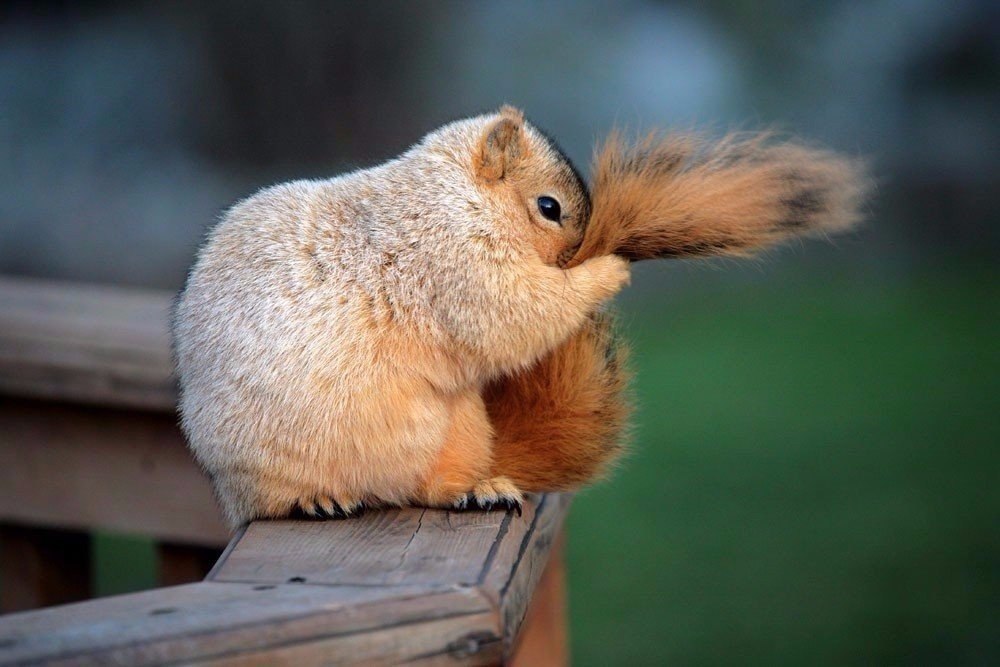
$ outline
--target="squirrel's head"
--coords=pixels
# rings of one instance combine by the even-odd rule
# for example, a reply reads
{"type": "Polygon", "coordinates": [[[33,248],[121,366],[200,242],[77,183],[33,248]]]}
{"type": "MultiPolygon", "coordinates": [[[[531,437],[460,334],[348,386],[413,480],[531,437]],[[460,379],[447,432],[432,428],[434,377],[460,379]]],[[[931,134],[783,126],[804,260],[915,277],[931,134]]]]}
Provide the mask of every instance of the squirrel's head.
{"type": "Polygon", "coordinates": [[[485,211],[472,211],[486,214],[494,225],[504,226],[502,231],[514,238],[524,239],[534,247],[545,262],[551,264],[566,264],[582,242],[591,209],[588,189],[576,169],[553,141],[526,121],[521,111],[506,105],[497,112],[453,123],[426,137],[423,143],[424,148],[443,153],[466,169],[480,195],[485,211]]]}
{"type": "MultiPolygon", "coordinates": [[[[548,263],[569,268],[597,255],[616,254],[631,260],[722,255],[747,255],[795,236],[827,234],[851,228],[860,218],[860,208],[870,188],[863,163],[789,141],[775,141],[769,133],[731,135],[714,142],[689,134],[652,134],[633,143],[614,132],[597,153],[592,170],[593,187],[590,192],[576,170],[552,140],[527,122],[520,111],[506,105],[497,112],[452,123],[427,136],[419,146],[421,157],[436,156],[462,173],[445,196],[460,203],[465,198],[467,219],[529,245],[548,263]],[[476,196],[468,196],[470,181],[476,196]]],[[[436,171],[438,185],[446,184],[436,171]]]]}

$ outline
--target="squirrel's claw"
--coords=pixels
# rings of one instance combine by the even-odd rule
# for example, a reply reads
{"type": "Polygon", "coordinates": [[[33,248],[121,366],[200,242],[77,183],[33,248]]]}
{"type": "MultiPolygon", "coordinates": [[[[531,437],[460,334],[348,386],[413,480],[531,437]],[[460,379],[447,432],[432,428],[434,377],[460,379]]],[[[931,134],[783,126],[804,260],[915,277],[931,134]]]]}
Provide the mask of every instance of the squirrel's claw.
{"type": "Polygon", "coordinates": [[[490,503],[490,508],[495,507],[504,509],[506,511],[515,511],[518,517],[522,516],[523,509],[522,502],[519,498],[505,497],[500,497],[496,503],[490,503]]]}
{"type": "Polygon", "coordinates": [[[330,497],[321,496],[309,501],[299,502],[299,509],[306,518],[318,520],[340,520],[361,514],[365,508],[364,504],[360,502],[344,505],[330,497]]]}
{"type": "Polygon", "coordinates": [[[340,505],[334,501],[328,505],[318,504],[316,516],[320,519],[339,519],[346,518],[348,515],[340,505]]]}
{"type": "Polygon", "coordinates": [[[508,498],[506,499],[502,499],[499,504],[504,507],[508,511],[512,510],[515,511],[518,517],[521,517],[523,512],[523,506],[521,500],[517,499],[508,498]]]}
{"type": "Polygon", "coordinates": [[[520,490],[506,479],[498,477],[492,480],[487,480],[477,484],[476,488],[460,497],[455,503],[455,508],[460,510],[471,509],[490,511],[496,509],[501,509],[506,512],[513,510],[521,517],[523,498],[520,490]]]}
{"type": "Polygon", "coordinates": [[[489,498],[477,499],[473,493],[467,496],[469,499],[468,508],[489,511],[496,509],[506,511],[514,511],[520,517],[523,511],[522,500],[510,497],[500,497],[495,499],[489,498]]]}

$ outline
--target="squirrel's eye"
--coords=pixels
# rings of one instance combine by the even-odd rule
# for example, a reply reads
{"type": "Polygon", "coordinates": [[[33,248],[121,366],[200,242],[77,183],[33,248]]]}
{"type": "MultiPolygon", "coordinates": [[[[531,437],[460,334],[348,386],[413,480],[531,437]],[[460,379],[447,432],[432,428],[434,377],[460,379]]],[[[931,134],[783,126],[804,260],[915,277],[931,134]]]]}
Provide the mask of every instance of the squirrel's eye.
{"type": "Polygon", "coordinates": [[[547,219],[561,224],[561,208],[559,202],[554,198],[547,196],[543,196],[538,198],[537,202],[538,208],[543,217],[547,219]]]}

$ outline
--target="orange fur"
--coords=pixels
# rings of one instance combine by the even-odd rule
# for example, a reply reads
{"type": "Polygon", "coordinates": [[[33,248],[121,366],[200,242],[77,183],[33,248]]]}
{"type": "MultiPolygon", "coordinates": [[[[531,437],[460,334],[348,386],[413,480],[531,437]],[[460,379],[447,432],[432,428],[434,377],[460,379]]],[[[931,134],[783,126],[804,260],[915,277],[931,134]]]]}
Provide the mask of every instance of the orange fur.
{"type": "MultiPolygon", "coordinates": [[[[634,261],[650,258],[748,254],[796,235],[830,232],[848,228],[856,222],[865,184],[859,163],[793,143],[771,144],[769,135],[732,135],[714,144],[688,134],[651,135],[630,145],[614,132],[595,155],[593,167],[592,213],[580,250],[564,265],[574,266],[595,257],[614,253],[634,261]]],[[[496,434],[494,474],[510,476],[522,490],[573,490],[603,474],[623,450],[622,437],[626,424],[628,375],[605,318],[595,317],[580,331],[531,368],[492,384],[484,394],[496,434]]]]}
{"type": "Polygon", "coordinates": [[[493,434],[481,397],[477,392],[467,391],[457,397],[450,407],[450,422],[444,443],[418,489],[417,496],[424,503],[434,506],[452,506],[456,499],[463,496],[481,480],[485,479],[490,469],[493,434]]]}
{"type": "Polygon", "coordinates": [[[576,334],[530,369],[493,383],[484,391],[487,408],[496,433],[493,475],[510,477],[524,491],[571,490],[600,477],[623,450],[623,437],[631,407],[625,397],[628,381],[625,349],[614,341],[611,318],[596,313],[576,334]]]}
{"type": "Polygon", "coordinates": [[[435,131],[394,161],[337,177],[271,186],[233,207],[208,237],[178,302],[174,330],[182,425],[197,459],[211,475],[222,507],[234,527],[253,518],[284,516],[296,508],[322,518],[347,515],[364,505],[517,506],[524,491],[573,490],[605,472],[620,453],[629,410],[624,352],[613,341],[610,320],[598,310],[630,280],[628,260],[747,253],[798,234],[835,231],[852,225],[863,189],[855,163],[792,143],[772,144],[767,136],[732,136],[713,144],[688,135],[652,135],[631,145],[614,133],[595,157],[591,193],[558,148],[511,107],[494,114],[458,121],[435,131]],[[556,198],[561,212],[541,211],[539,197],[556,198]]]}
{"type": "Polygon", "coordinates": [[[792,142],[772,143],[769,133],[730,135],[714,143],[689,134],[650,135],[630,145],[615,131],[597,152],[593,167],[593,211],[582,248],[570,265],[611,252],[632,260],[715,255],[746,255],[797,235],[842,231],[859,221],[858,207],[866,188],[860,164],[822,150],[808,148],[792,142]]]}

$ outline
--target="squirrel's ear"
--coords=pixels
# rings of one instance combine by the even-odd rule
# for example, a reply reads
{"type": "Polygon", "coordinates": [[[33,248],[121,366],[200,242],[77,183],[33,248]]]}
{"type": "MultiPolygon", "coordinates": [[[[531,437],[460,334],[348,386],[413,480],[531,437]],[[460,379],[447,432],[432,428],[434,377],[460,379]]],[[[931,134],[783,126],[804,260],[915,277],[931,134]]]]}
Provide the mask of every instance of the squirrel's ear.
{"type": "Polygon", "coordinates": [[[634,260],[662,257],[685,257],[719,255],[746,255],[797,235],[822,234],[848,229],[860,219],[859,209],[869,188],[861,162],[791,142],[776,143],[766,134],[734,135],[709,143],[696,136],[678,134],[648,137],[635,143],[625,142],[614,133],[596,155],[593,169],[592,214],[582,247],[574,259],[574,264],[595,255],[613,253],[634,260]]]}
{"type": "Polygon", "coordinates": [[[499,118],[488,125],[479,143],[476,167],[479,176],[488,181],[500,180],[509,172],[520,159],[524,150],[524,119],[521,111],[509,106],[505,106],[500,109],[499,118]]]}

